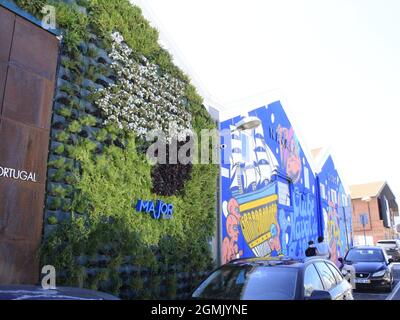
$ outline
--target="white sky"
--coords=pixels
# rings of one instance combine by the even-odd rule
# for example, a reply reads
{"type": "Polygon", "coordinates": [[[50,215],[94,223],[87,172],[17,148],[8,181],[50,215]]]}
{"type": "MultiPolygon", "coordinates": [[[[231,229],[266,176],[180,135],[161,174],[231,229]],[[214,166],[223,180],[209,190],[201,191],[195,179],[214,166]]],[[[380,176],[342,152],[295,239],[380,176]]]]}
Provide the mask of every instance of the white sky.
{"type": "Polygon", "coordinates": [[[302,135],[308,147],[331,146],[343,177],[348,185],[386,179],[400,200],[400,116],[400,0],[394,0],[201,0],[132,0],[143,9],[145,15],[161,33],[161,42],[174,56],[178,65],[183,66],[201,90],[223,106],[230,102],[262,92],[278,89],[283,92],[302,135]]]}

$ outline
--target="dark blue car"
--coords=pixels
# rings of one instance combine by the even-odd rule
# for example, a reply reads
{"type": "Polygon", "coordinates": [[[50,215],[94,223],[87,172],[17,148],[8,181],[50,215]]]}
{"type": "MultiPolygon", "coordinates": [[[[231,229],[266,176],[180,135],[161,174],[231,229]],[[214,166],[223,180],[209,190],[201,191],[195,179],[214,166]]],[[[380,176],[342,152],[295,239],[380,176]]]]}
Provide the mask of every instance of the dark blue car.
{"type": "Polygon", "coordinates": [[[293,259],[285,257],[271,257],[269,258],[254,258],[234,260],[213,272],[204,280],[192,294],[192,299],[203,299],[212,300],[216,299],[231,300],[353,300],[352,287],[339,270],[331,261],[315,257],[304,259],[293,259]]]}
{"type": "Polygon", "coordinates": [[[355,276],[354,280],[356,289],[382,289],[388,292],[391,292],[393,288],[394,278],[392,268],[392,264],[393,260],[388,258],[383,248],[376,246],[359,246],[349,249],[344,258],[339,258],[339,260],[342,264],[340,268],[342,270],[354,270],[355,276]]]}

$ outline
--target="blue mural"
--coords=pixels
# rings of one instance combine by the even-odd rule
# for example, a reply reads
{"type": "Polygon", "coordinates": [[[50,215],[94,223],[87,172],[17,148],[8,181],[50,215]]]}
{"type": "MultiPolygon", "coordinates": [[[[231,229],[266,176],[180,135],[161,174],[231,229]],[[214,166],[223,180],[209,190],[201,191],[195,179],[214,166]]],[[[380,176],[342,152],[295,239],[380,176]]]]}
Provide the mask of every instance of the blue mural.
{"type": "Polygon", "coordinates": [[[329,156],[324,163],[318,176],[319,181],[321,214],[322,214],[322,227],[324,236],[331,249],[331,260],[338,263],[337,258],[344,256],[349,247],[353,246],[352,239],[352,222],[351,201],[345,190],[342,182],[336,169],[332,158],[329,154],[329,156]]]}
{"type": "Polygon", "coordinates": [[[222,193],[222,220],[223,230],[222,257],[223,263],[242,257],[287,255],[295,257],[303,257],[309,240],[315,240],[322,231],[318,212],[317,199],[316,177],[305,155],[292,126],[283,109],[281,103],[278,101],[248,112],[248,116],[256,117],[261,120],[261,125],[254,129],[239,131],[235,126],[243,119],[243,115],[221,122],[220,127],[221,131],[229,132],[229,136],[223,135],[220,142],[227,147],[222,151],[221,177],[222,193]]]}

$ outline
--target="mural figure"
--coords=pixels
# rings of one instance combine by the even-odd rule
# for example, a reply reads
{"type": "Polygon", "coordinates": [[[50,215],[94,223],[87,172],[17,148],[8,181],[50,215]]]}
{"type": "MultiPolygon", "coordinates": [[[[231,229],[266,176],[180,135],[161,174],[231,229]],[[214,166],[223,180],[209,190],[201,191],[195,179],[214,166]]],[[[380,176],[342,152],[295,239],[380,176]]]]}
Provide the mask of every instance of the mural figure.
{"type": "Polygon", "coordinates": [[[228,204],[228,211],[229,213],[226,220],[226,230],[228,236],[224,238],[222,248],[222,259],[224,264],[234,259],[240,258],[243,254],[243,250],[239,250],[238,242],[239,234],[240,215],[239,210],[239,206],[236,199],[232,198],[228,204]]]}
{"type": "Polygon", "coordinates": [[[323,233],[328,242],[332,254],[331,259],[334,263],[339,264],[337,259],[344,256],[348,248],[352,245],[351,241],[348,237],[349,229],[351,230],[351,213],[347,203],[348,196],[341,181],[331,156],[329,156],[322,168],[320,175],[320,181],[322,181],[320,188],[323,190],[320,201],[322,206],[323,223],[323,233]],[[350,215],[350,220],[347,219],[350,215]]]}
{"type": "Polygon", "coordinates": [[[280,144],[281,158],[282,164],[286,171],[286,174],[292,179],[293,183],[297,183],[300,179],[302,166],[300,156],[300,147],[294,132],[293,128],[288,129],[279,125],[277,129],[278,140],[280,144]]]}
{"type": "Polygon", "coordinates": [[[327,237],[328,244],[330,248],[331,252],[331,260],[336,263],[338,258],[341,254],[341,249],[343,245],[342,240],[340,236],[341,235],[340,230],[340,218],[336,210],[335,204],[331,201],[329,201],[329,205],[328,210],[323,209],[324,213],[324,218],[325,224],[324,229],[324,233],[327,237]]]}

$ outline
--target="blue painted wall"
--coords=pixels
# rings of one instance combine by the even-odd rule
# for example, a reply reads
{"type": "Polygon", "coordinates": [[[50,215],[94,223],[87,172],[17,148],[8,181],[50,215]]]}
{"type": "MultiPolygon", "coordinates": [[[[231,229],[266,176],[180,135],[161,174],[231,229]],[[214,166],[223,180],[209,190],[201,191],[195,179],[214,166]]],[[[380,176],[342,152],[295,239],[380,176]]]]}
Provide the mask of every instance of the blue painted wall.
{"type": "Polygon", "coordinates": [[[321,171],[318,175],[319,182],[321,214],[322,218],[322,229],[326,241],[330,246],[332,255],[331,260],[337,263],[337,258],[343,257],[348,248],[352,246],[352,222],[351,201],[348,194],[346,192],[331,156],[329,156],[323,165],[321,171]]]}
{"type": "Polygon", "coordinates": [[[316,242],[319,235],[324,236],[332,251],[332,260],[336,262],[338,257],[342,256],[352,243],[351,203],[330,155],[327,159],[318,175],[313,171],[293,128],[280,102],[278,101],[251,111],[245,116],[254,116],[262,120],[262,125],[256,129],[243,131],[235,131],[236,125],[243,119],[244,115],[234,117],[220,123],[222,135],[221,142],[225,147],[222,152],[221,177],[222,195],[221,199],[222,239],[222,262],[225,263],[233,259],[244,257],[285,255],[293,257],[303,257],[309,240],[316,242]]]}
{"type": "MultiPolygon", "coordinates": [[[[242,257],[287,255],[295,257],[303,257],[309,240],[315,240],[321,232],[322,223],[318,209],[317,195],[318,191],[316,177],[307,159],[290,122],[285,113],[279,101],[250,111],[247,116],[255,116],[262,120],[262,125],[256,129],[239,132],[234,130],[230,135],[220,138],[226,147],[222,152],[221,176],[222,200],[222,259],[224,263],[236,258],[242,257]]],[[[244,116],[238,116],[220,123],[220,131],[232,130],[244,116]]]]}

